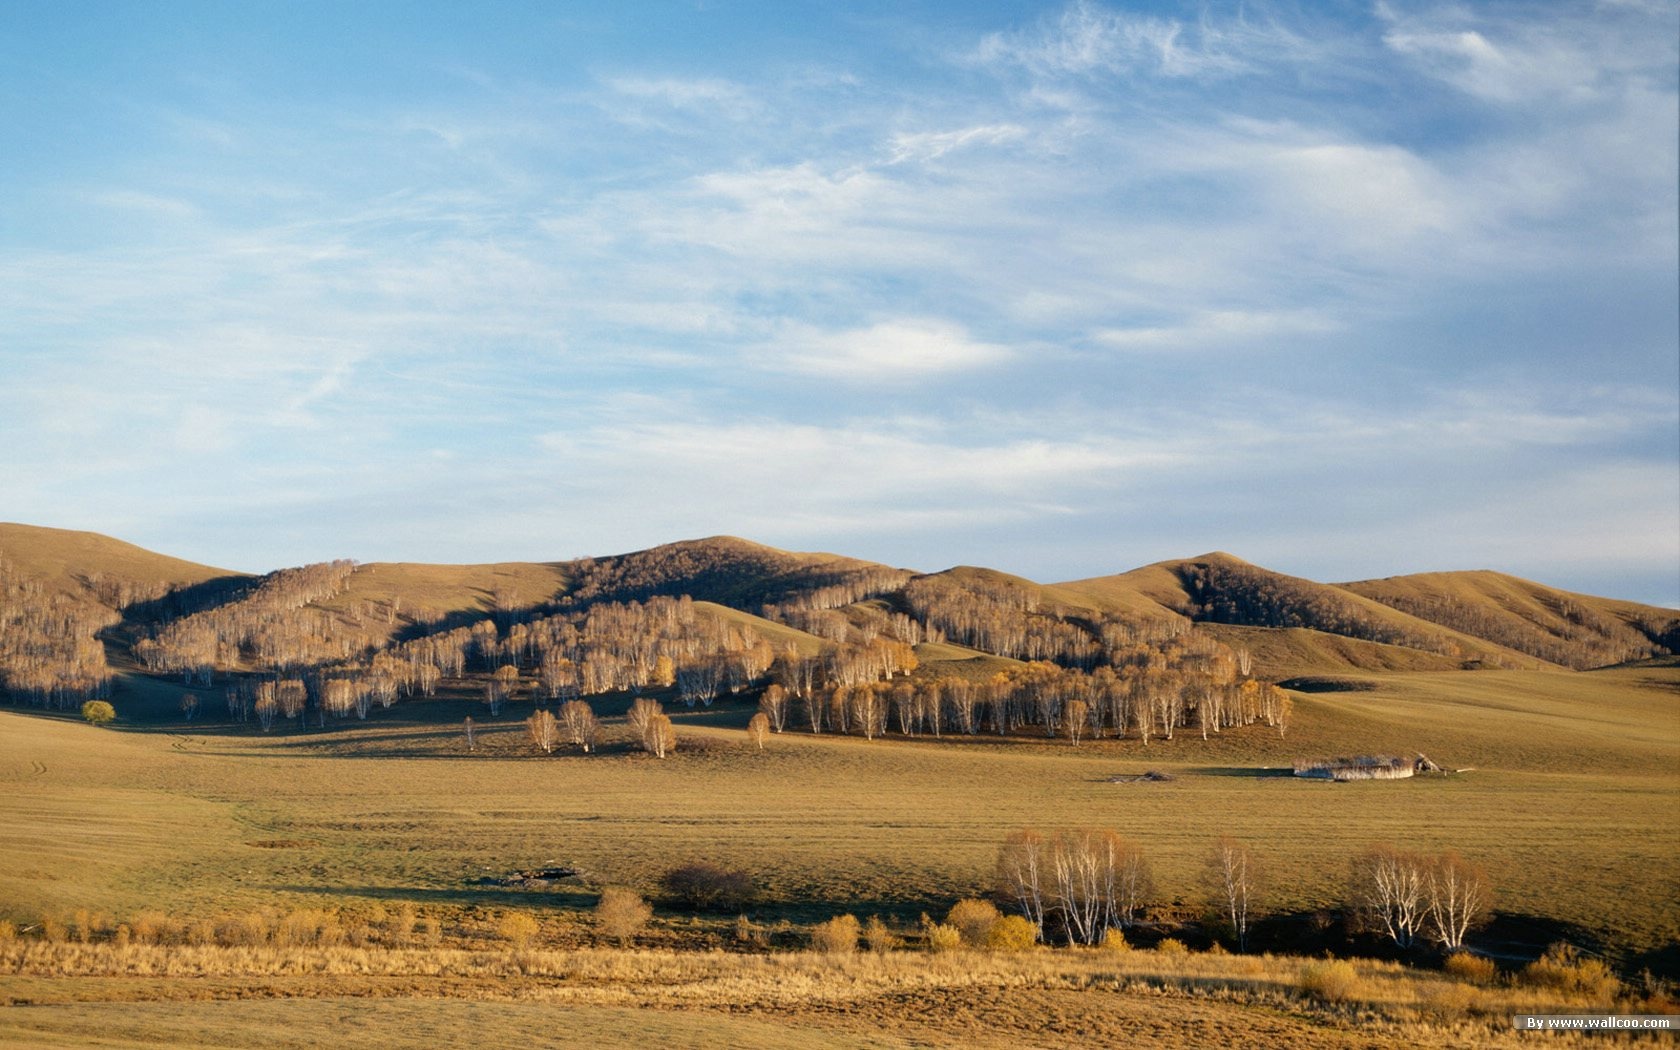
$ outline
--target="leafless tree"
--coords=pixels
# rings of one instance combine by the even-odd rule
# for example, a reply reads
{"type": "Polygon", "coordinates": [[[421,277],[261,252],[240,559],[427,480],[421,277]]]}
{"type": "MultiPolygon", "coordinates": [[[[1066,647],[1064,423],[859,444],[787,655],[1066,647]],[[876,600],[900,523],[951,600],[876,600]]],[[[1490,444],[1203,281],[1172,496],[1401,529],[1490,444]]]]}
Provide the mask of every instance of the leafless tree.
{"type": "Polygon", "coordinates": [[[1235,935],[1239,951],[1246,951],[1246,940],[1249,927],[1251,902],[1258,889],[1260,872],[1258,863],[1247,846],[1228,837],[1221,837],[1215,845],[1208,866],[1208,878],[1223,919],[1229,922],[1235,935]]]}
{"type": "Polygon", "coordinates": [[[1375,846],[1358,856],[1353,863],[1353,895],[1358,912],[1371,927],[1380,931],[1401,948],[1411,948],[1421,932],[1427,913],[1428,865],[1422,857],[1387,846],[1375,846]]]}
{"type": "Polygon", "coordinates": [[[764,691],[759,700],[760,711],[765,715],[772,730],[777,733],[781,733],[785,725],[788,702],[788,696],[784,686],[773,682],[764,691]]]}
{"type": "Polygon", "coordinates": [[[763,750],[770,731],[770,721],[763,711],[759,711],[752,716],[748,723],[747,730],[749,738],[756,746],[758,750],[763,750]]]}
{"type": "Polygon", "coordinates": [[[1089,707],[1085,701],[1078,699],[1073,699],[1066,702],[1062,713],[1063,731],[1073,746],[1078,746],[1082,734],[1087,727],[1089,707]]]}
{"type": "Polygon", "coordinates": [[[677,738],[673,723],[668,715],[658,714],[651,719],[648,729],[648,737],[644,746],[657,758],[664,759],[676,746],[677,738]]]}
{"type": "Polygon", "coordinates": [[[1448,953],[1462,948],[1465,936],[1485,915],[1490,907],[1492,895],[1485,875],[1480,867],[1472,864],[1451,850],[1431,860],[1427,868],[1426,879],[1427,911],[1430,934],[1448,953]]]}
{"type": "Polygon", "coordinates": [[[1030,828],[1009,835],[1000,849],[997,866],[1000,891],[1016,902],[1025,917],[1034,924],[1042,940],[1046,910],[1046,891],[1049,845],[1042,835],[1030,828]]]}
{"type": "Polygon", "coordinates": [[[847,698],[853,721],[860,733],[871,740],[885,732],[887,721],[887,702],[881,692],[872,684],[861,684],[849,690],[847,698]]]}
{"type": "Polygon", "coordinates": [[[527,728],[533,743],[545,753],[552,753],[559,739],[559,725],[553,714],[547,708],[536,710],[526,721],[527,728]]]}
{"type": "Polygon", "coordinates": [[[588,703],[578,698],[565,703],[561,708],[560,719],[568,739],[587,753],[592,752],[599,730],[599,723],[592,709],[588,703]]]}
{"type": "Polygon", "coordinates": [[[637,698],[631,705],[627,712],[626,721],[637,743],[646,748],[653,719],[663,714],[662,705],[656,701],[646,698],[637,698]]]}

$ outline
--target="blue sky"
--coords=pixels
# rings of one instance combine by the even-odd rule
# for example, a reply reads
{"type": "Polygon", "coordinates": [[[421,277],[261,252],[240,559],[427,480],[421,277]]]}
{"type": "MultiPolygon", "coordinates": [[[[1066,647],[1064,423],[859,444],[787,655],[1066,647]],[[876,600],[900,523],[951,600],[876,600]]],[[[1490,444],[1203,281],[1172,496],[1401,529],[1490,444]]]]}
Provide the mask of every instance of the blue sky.
{"type": "Polygon", "coordinates": [[[1285,572],[1331,581],[1438,569],[1495,568],[1583,591],[1680,604],[1680,266],[1677,262],[1677,9],[1667,0],[1493,4],[703,3],[590,4],[12,3],[0,21],[0,519],[102,531],[183,557],[252,571],[323,559],[464,561],[573,558],[722,532],[926,569],[981,563],[1049,581],[1095,575],[1219,547],[1285,572]]]}

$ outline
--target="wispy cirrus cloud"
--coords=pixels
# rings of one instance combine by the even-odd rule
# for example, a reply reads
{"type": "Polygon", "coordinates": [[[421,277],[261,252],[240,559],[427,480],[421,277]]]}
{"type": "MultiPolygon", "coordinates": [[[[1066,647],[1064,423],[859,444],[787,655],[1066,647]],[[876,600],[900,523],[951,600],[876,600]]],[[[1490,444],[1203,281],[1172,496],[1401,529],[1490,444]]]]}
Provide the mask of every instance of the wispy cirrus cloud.
{"type": "Polygon", "coordinates": [[[1178,19],[1112,9],[1086,0],[1078,0],[1031,28],[987,35],[968,58],[979,65],[1016,66],[1041,77],[1151,74],[1169,78],[1206,79],[1248,74],[1275,63],[1294,60],[1323,48],[1278,22],[1263,17],[1251,18],[1242,8],[1227,16],[1204,8],[1196,18],[1178,19]]]}
{"type": "Polygon", "coordinates": [[[1100,344],[1122,350],[1145,351],[1223,349],[1246,346],[1256,341],[1307,335],[1324,335],[1344,326],[1321,309],[1295,310],[1218,310],[1200,311],[1167,323],[1106,328],[1095,331],[1094,338],[1100,344]]]}
{"type": "Polygon", "coordinates": [[[1422,8],[1379,1],[1374,10],[1385,24],[1382,43],[1426,74],[1486,102],[1507,105],[1582,105],[1612,98],[1625,90],[1630,81],[1663,76],[1673,68],[1679,48],[1673,34],[1652,33],[1648,16],[1655,12],[1634,7],[1618,13],[1614,4],[1600,4],[1596,10],[1564,6],[1542,21],[1454,5],[1422,8]],[[1627,13],[1642,15],[1637,20],[1620,17],[1627,13]]]}
{"type": "Polygon", "coordinates": [[[838,331],[825,331],[802,325],[781,326],[773,345],[757,353],[768,367],[862,384],[873,384],[972,371],[1000,364],[1015,356],[1006,346],[974,340],[962,326],[945,320],[925,318],[895,318],[861,328],[838,331]]]}
{"type": "Polygon", "coordinates": [[[457,28],[440,53],[360,52],[354,71],[315,53],[308,76],[268,77],[278,61],[195,72],[193,54],[158,59],[178,92],[134,81],[123,128],[52,138],[101,117],[73,100],[31,132],[33,176],[1,172],[0,382],[2,516],[103,527],[176,549],[172,528],[220,545],[181,553],[254,568],[273,557],[558,557],[725,531],[930,567],[962,559],[1044,576],[1088,574],[1216,546],[1320,577],[1393,544],[1387,571],[1440,567],[1442,545],[1506,569],[1567,556],[1599,520],[1623,569],[1671,556],[1674,404],[1633,395],[1673,385],[1676,95],[1674,7],[1561,1],[1540,14],[1489,3],[1308,7],[1260,2],[1135,6],[1082,1],[992,18],[976,32],[824,20],[807,38],[703,5],[670,13],[687,27],[648,52],[614,50],[642,24],[626,15],[613,34],[543,40],[543,62],[523,65],[500,38],[457,28]],[[1524,514],[1524,540],[1500,563],[1500,519],[1524,514]],[[338,69],[337,90],[310,95],[315,68],[338,69]]]}
{"type": "MultiPolygon", "coordinates": [[[[752,92],[742,85],[717,77],[686,78],[668,77],[616,76],[605,79],[605,86],[620,99],[677,113],[721,116],[732,121],[747,120],[762,111],[762,103],[752,92]]],[[[640,115],[649,116],[653,110],[641,110],[640,115]]]]}
{"type": "Polygon", "coordinates": [[[892,136],[890,144],[890,158],[892,163],[936,160],[950,153],[973,147],[999,145],[1020,139],[1027,134],[1027,129],[1016,123],[1001,123],[975,126],[956,130],[935,132],[901,132],[892,136]]]}

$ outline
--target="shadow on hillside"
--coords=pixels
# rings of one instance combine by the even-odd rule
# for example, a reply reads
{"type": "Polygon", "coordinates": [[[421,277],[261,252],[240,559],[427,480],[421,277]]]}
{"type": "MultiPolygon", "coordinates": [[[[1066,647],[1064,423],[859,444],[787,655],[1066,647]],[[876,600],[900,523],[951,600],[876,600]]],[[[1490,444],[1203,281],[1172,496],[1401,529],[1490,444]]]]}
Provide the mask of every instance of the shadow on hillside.
{"type": "Polygon", "coordinates": [[[1293,770],[1286,767],[1198,767],[1186,771],[1196,775],[1237,778],[1262,779],[1293,779],[1293,770]]]}
{"type": "Polygon", "coordinates": [[[261,577],[230,575],[211,578],[199,583],[177,589],[157,599],[129,604],[121,609],[123,627],[131,627],[136,624],[176,619],[232,602],[252,591],[261,583],[261,577]]]}

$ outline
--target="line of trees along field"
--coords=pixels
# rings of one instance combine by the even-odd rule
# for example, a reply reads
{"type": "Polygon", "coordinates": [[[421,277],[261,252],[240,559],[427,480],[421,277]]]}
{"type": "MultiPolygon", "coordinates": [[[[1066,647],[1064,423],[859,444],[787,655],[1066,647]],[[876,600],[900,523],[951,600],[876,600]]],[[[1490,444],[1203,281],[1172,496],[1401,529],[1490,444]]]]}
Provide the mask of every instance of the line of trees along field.
{"type": "MultiPolygon", "coordinates": [[[[1142,923],[1158,895],[1151,866],[1141,846],[1111,829],[1079,828],[1043,833],[1028,828],[1009,835],[999,849],[996,867],[998,897],[1007,901],[1032,925],[1040,941],[1063,940],[1068,946],[1101,944],[1115,931],[1123,932],[1142,923]]],[[[1467,935],[1492,913],[1493,892],[1483,868],[1450,851],[1430,856],[1376,844],[1354,857],[1350,863],[1345,903],[1351,930],[1381,939],[1404,951],[1429,943],[1447,954],[1464,950],[1467,935]]],[[[1207,855],[1200,892],[1217,922],[1243,950],[1267,889],[1265,871],[1247,844],[1222,836],[1207,855]]]]}

